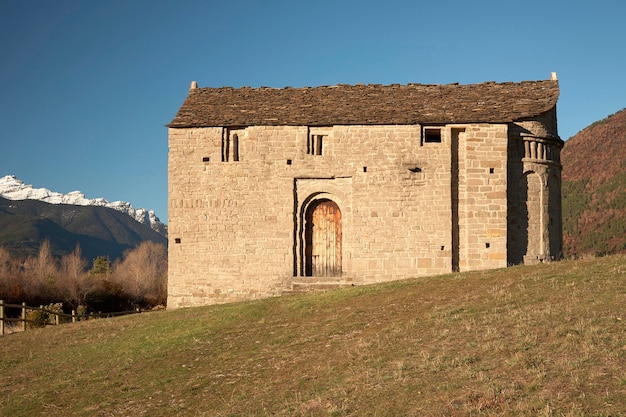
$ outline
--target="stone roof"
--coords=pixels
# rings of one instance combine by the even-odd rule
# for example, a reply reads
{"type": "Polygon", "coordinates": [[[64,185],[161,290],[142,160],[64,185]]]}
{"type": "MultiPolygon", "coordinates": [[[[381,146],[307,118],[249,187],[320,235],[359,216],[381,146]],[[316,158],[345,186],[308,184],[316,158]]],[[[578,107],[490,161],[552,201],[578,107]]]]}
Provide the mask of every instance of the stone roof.
{"type": "Polygon", "coordinates": [[[230,87],[214,88],[192,88],[175,117],[168,126],[174,128],[194,127],[292,125],[320,126],[339,125],[426,124],[453,123],[504,123],[531,118],[552,109],[556,104],[559,94],[559,86],[556,80],[499,83],[491,82],[466,85],[453,84],[439,85],[425,85],[419,84],[395,85],[344,85],[298,88],[234,88],[230,87]]]}

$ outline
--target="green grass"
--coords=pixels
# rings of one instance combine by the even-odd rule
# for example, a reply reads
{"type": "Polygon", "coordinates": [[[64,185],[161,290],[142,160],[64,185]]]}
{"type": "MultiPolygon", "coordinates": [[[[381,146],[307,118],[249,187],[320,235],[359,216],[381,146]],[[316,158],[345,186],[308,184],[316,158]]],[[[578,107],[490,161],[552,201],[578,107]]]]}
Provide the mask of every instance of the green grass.
{"type": "Polygon", "coordinates": [[[252,302],[151,313],[44,328],[0,337],[0,415],[13,416],[242,416],[246,415],[273,416],[617,416],[626,414],[626,256],[607,257],[417,279],[310,294],[298,294],[252,302]]]}

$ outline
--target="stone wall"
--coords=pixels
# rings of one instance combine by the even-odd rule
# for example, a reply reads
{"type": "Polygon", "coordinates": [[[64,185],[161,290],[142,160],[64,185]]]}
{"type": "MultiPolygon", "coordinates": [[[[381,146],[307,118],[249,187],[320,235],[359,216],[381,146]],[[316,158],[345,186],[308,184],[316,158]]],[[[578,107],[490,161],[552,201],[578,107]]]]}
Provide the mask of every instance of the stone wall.
{"type": "Polygon", "coordinates": [[[458,271],[494,268],[506,266],[507,238],[507,125],[471,125],[463,130],[452,129],[453,132],[458,132],[459,142],[459,241],[459,268],[453,268],[458,271]]]}
{"type": "Polygon", "coordinates": [[[294,284],[312,282],[340,285],[364,284],[446,272],[503,267],[507,265],[507,199],[509,126],[505,124],[468,124],[441,126],[335,126],[310,128],[305,126],[255,126],[237,129],[223,128],[169,128],[169,237],[168,308],[174,308],[228,302],[277,295],[290,290],[294,284]],[[341,275],[332,277],[307,276],[307,212],[318,201],[333,201],[341,211],[341,275]]]}

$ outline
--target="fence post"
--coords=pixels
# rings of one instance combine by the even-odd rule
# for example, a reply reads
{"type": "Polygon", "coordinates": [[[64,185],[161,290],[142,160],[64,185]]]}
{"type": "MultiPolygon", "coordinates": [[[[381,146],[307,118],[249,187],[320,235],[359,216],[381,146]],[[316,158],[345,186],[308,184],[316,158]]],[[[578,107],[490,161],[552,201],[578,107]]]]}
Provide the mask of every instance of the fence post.
{"type": "Polygon", "coordinates": [[[26,302],[22,302],[22,313],[21,315],[23,327],[23,331],[26,331],[27,326],[26,317],[26,302]]]}
{"type": "Polygon", "coordinates": [[[4,318],[4,301],[2,300],[0,300],[0,335],[4,335],[5,331],[4,318]]]}
{"type": "Polygon", "coordinates": [[[72,318],[72,323],[75,323],[76,321],[76,310],[72,310],[71,312],[72,318]]]}

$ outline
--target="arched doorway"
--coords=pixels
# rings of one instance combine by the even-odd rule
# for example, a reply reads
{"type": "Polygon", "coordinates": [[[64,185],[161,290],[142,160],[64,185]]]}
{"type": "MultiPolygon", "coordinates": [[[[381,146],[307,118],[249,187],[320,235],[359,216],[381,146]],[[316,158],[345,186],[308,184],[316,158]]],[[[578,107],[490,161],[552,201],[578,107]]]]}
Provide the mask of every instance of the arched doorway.
{"type": "Polygon", "coordinates": [[[336,203],[328,199],[321,199],[311,203],[307,208],[305,215],[305,276],[340,276],[342,271],[342,237],[341,212],[336,203]]]}

